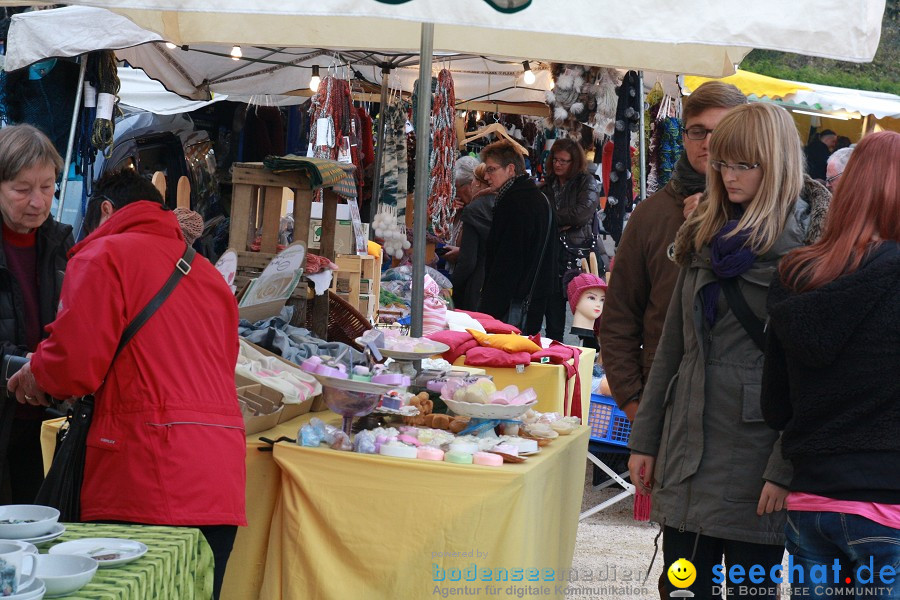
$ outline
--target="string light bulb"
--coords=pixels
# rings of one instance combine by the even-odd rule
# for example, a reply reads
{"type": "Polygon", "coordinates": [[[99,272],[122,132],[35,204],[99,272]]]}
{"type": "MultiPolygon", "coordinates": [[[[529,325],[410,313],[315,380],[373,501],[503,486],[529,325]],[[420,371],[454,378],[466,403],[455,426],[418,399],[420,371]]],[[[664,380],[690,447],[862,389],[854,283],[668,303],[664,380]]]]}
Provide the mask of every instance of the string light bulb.
{"type": "Polygon", "coordinates": [[[234,45],[231,51],[230,55],[233,60],[239,60],[243,56],[241,48],[239,45],[234,45]]]}
{"type": "Polygon", "coordinates": [[[310,91],[316,92],[320,83],[319,66],[315,64],[312,68],[312,76],[310,80],[309,87],[310,91]]]}
{"type": "Polygon", "coordinates": [[[531,69],[529,62],[527,60],[522,63],[524,70],[524,74],[523,79],[525,84],[529,85],[534,84],[536,79],[535,75],[531,69]]]}
{"type": "Polygon", "coordinates": [[[166,46],[169,50],[173,50],[177,48],[177,45],[171,42],[167,42],[165,44],[166,46]]]}

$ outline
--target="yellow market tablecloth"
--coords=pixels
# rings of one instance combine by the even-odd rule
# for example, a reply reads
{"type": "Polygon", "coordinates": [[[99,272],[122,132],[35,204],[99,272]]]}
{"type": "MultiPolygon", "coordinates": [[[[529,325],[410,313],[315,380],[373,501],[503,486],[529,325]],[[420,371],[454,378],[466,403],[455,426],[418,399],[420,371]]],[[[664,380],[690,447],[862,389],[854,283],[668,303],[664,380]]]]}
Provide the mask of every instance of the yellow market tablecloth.
{"type": "Polygon", "coordinates": [[[56,544],[82,538],[107,537],[125,538],[142,542],[148,546],[148,553],[133,562],[110,568],[100,568],[90,583],[73,594],[62,597],[68,599],[93,600],[206,600],[211,597],[213,585],[213,556],[210,548],[199,529],[168,527],[82,523],[67,523],[65,534],[41,550],[45,551],[56,544]]]}
{"type": "MultiPolygon", "coordinates": [[[[562,365],[541,364],[533,363],[521,370],[510,368],[481,367],[487,374],[492,376],[495,384],[498,389],[514,384],[520,389],[533,387],[538,397],[538,402],[534,409],[540,412],[556,412],[564,414],[564,389],[572,396],[574,388],[574,377],[567,382],[566,371],[562,365]]],[[[590,348],[581,348],[578,370],[581,384],[581,401],[583,419],[586,423],[589,412],[593,365],[596,358],[596,351],[590,348]]],[[[460,358],[454,364],[462,365],[465,358],[460,358]]]]}
{"type": "Polygon", "coordinates": [[[341,452],[323,448],[306,448],[284,443],[275,446],[274,459],[282,470],[282,490],[273,514],[264,582],[259,597],[268,600],[418,599],[441,597],[442,592],[461,594],[465,588],[481,590],[478,597],[560,598],[566,586],[561,574],[571,566],[582,494],[589,429],[583,425],[572,436],[562,436],[524,463],[490,467],[429,462],[341,452]],[[527,569],[538,569],[539,582],[529,582],[527,569]],[[516,588],[503,593],[491,593],[497,587],[516,588]],[[504,577],[504,568],[510,581],[496,582],[504,577]],[[475,581],[465,581],[474,571],[475,581]],[[521,569],[519,581],[512,580],[521,569]]]}

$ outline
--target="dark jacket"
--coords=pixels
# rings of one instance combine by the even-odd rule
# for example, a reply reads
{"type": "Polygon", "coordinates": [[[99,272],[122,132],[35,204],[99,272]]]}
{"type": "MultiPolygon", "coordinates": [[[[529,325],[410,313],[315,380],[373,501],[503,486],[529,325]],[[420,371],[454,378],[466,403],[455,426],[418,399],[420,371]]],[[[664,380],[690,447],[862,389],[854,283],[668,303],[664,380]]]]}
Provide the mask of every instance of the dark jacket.
{"type": "MultiPolygon", "coordinates": [[[[758,516],[755,511],[765,480],[787,487],[791,479],[790,464],[782,458],[778,434],[764,423],[759,406],[763,355],[731,311],[721,292],[718,301],[719,318],[711,328],[702,314],[701,289],[717,280],[710,263],[710,246],[693,251],[696,222],[688,221],[676,235],[674,254],[682,268],[674,290],[657,351],[629,439],[629,447],[635,452],[656,457],[651,515],[651,520],[688,531],[730,540],[764,544],[784,544],[785,511],[758,516]]],[[[797,199],[782,232],[771,249],[756,258],[751,268],[738,277],[739,287],[749,307],[761,321],[765,319],[767,291],[780,259],[791,250],[814,241],[810,233],[821,229],[814,217],[825,213],[815,206],[828,203],[831,197],[821,184],[809,181],[797,199]]]]}
{"type": "MultiPolygon", "coordinates": [[[[37,275],[40,309],[40,320],[42,328],[55,319],[62,283],[62,275],[65,271],[68,251],[73,246],[72,228],[48,218],[36,231],[37,275]]],[[[24,321],[24,302],[21,290],[12,273],[8,270],[6,258],[0,242],[0,359],[7,354],[23,356],[29,351],[25,346],[24,321]]]]}
{"type": "Polygon", "coordinates": [[[493,211],[496,195],[490,194],[475,198],[461,211],[462,231],[459,241],[459,253],[452,275],[454,307],[458,309],[477,310],[485,274],[486,247],[493,216],[493,211]]]}
{"type": "Polygon", "coordinates": [[[782,441],[783,455],[792,462],[795,471],[790,489],[840,499],[900,504],[900,313],[900,244],[886,241],[855,273],[842,276],[820,288],[798,294],[788,291],[779,279],[773,284],[768,299],[770,318],[762,398],[762,413],[770,427],[784,430],[782,441]]]}
{"type": "Polygon", "coordinates": [[[594,215],[599,208],[597,180],[591,175],[587,173],[580,173],[567,181],[565,185],[560,187],[558,181],[551,176],[541,188],[544,193],[553,203],[558,227],[562,237],[570,247],[587,247],[593,244],[592,222],[594,215]]]}
{"type": "Polygon", "coordinates": [[[821,140],[816,139],[809,142],[804,151],[806,156],[807,168],[807,172],[812,179],[826,180],[826,175],[827,161],[831,153],[827,146],[821,140]]]}
{"type": "Polygon", "coordinates": [[[533,279],[536,283],[528,315],[528,334],[536,333],[539,329],[556,270],[556,246],[552,238],[556,230],[555,219],[548,201],[531,179],[526,176],[519,176],[508,189],[498,195],[486,249],[485,278],[482,288],[480,310],[502,320],[506,318],[512,301],[522,301],[531,290],[533,279]],[[542,261],[541,254],[549,228],[551,234],[542,261]]]}
{"type": "Polygon", "coordinates": [[[615,271],[609,282],[599,331],[604,366],[614,398],[620,406],[633,396],[642,392],[648,376],[662,331],[667,309],[680,270],[669,256],[678,230],[684,222],[683,209],[684,196],[676,193],[671,182],[635,207],[625,229],[615,256],[615,271]]]}

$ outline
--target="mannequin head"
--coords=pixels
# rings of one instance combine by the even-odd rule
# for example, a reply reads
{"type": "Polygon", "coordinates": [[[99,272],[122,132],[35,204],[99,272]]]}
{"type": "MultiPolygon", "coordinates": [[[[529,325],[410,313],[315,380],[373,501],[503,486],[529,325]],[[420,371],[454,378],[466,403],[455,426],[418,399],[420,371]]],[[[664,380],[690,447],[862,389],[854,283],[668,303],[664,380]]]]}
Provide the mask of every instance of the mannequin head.
{"type": "Polygon", "coordinates": [[[590,273],[584,273],[573,278],[567,286],[567,291],[570,307],[573,312],[573,319],[572,326],[576,328],[593,329],[595,322],[601,315],[603,307],[607,285],[603,279],[590,273]]]}

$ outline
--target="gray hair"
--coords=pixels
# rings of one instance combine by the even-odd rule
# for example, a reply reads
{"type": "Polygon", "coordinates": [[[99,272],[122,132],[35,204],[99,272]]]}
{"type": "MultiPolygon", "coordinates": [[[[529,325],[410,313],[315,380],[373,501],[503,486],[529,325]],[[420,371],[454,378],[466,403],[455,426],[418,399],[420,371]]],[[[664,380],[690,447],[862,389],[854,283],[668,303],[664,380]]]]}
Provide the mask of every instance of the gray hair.
{"type": "Polygon", "coordinates": [[[3,128],[0,132],[0,182],[10,181],[16,178],[22,170],[28,169],[36,166],[52,166],[58,176],[62,170],[63,160],[59,155],[50,139],[39,130],[31,125],[22,124],[3,128]]]}
{"type": "Polygon", "coordinates": [[[836,150],[828,159],[826,164],[831,165],[839,172],[843,172],[850,158],[853,149],[852,147],[849,147],[836,150]]]}
{"type": "Polygon", "coordinates": [[[470,156],[465,156],[457,159],[454,171],[454,181],[455,185],[465,185],[471,183],[475,177],[474,170],[480,162],[478,159],[470,156]]]}

